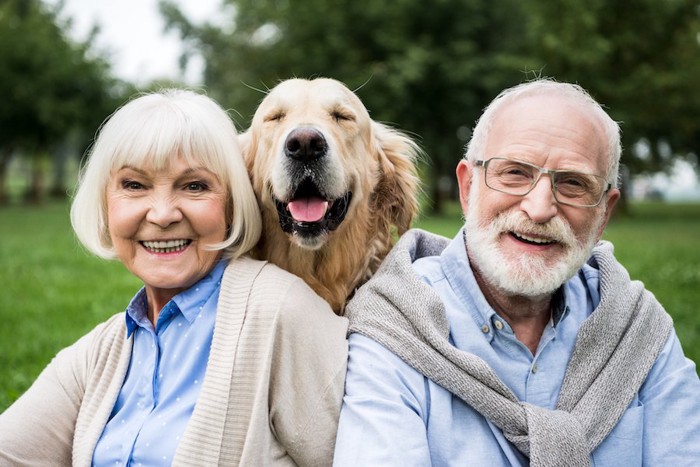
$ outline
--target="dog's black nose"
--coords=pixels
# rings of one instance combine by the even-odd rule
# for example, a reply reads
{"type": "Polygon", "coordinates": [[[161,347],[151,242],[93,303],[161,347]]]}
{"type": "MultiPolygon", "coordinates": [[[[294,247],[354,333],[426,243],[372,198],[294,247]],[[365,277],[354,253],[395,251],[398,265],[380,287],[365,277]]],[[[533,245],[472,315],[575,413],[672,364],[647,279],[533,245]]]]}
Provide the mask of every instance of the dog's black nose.
{"type": "Polygon", "coordinates": [[[324,137],[319,131],[312,128],[296,128],[288,136],[285,142],[285,152],[286,156],[301,162],[308,162],[325,156],[327,152],[327,143],[324,137]]]}

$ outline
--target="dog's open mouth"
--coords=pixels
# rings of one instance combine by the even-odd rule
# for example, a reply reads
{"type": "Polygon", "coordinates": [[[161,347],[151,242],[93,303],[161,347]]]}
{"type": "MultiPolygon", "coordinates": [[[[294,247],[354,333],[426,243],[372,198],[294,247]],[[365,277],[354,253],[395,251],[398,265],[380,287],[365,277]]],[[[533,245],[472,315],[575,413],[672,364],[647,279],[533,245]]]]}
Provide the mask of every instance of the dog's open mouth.
{"type": "Polygon", "coordinates": [[[279,217],[280,227],[287,233],[295,233],[305,237],[315,237],[326,231],[332,231],[338,228],[345,218],[353,194],[349,191],[339,198],[331,199],[324,195],[310,178],[306,178],[299,185],[289,201],[285,202],[275,198],[275,202],[279,217]]]}

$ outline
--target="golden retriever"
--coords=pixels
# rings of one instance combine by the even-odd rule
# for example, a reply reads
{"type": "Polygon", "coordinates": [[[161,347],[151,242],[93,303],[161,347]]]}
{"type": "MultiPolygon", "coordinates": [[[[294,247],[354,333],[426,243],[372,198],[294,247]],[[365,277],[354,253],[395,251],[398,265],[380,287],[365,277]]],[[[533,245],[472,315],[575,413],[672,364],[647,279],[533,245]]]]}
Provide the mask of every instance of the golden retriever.
{"type": "Polygon", "coordinates": [[[250,127],[241,137],[241,145],[263,215],[263,237],[257,248],[257,255],[301,277],[340,314],[353,291],[373,274],[393,244],[393,232],[401,234],[409,228],[418,211],[419,181],[415,164],[421,152],[415,141],[398,131],[372,120],[359,98],[342,83],[325,77],[311,80],[292,79],[281,82],[266,95],[256,111],[250,127]]]}

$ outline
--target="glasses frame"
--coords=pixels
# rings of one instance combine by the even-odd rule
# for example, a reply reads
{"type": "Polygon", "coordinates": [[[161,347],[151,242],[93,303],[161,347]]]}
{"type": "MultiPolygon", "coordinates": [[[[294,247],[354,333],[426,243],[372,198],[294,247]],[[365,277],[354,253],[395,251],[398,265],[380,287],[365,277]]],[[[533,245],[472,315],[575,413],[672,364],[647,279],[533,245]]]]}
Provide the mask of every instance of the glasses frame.
{"type": "Polygon", "coordinates": [[[475,166],[484,168],[484,180],[485,184],[489,189],[514,196],[525,196],[533,190],[543,175],[550,176],[551,188],[554,198],[557,203],[574,207],[592,208],[598,206],[612,187],[612,184],[603,177],[599,175],[571,170],[559,170],[543,168],[528,162],[502,157],[495,157],[485,160],[476,160],[474,163],[475,166]],[[521,194],[517,194],[490,186],[487,177],[489,163],[494,160],[499,160],[519,163],[538,170],[538,175],[533,181],[529,189],[521,194]],[[554,177],[557,173],[576,173],[594,177],[601,180],[605,183],[605,187],[598,200],[595,204],[577,204],[566,201],[563,201],[558,198],[558,193],[554,177]]]}

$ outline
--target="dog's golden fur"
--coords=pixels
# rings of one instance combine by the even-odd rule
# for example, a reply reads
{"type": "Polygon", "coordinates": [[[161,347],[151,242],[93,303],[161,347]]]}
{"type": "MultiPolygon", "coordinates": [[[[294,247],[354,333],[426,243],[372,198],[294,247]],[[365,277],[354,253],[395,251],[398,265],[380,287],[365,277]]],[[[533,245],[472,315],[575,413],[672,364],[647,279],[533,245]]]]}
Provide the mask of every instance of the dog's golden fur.
{"type": "Polygon", "coordinates": [[[415,165],[421,151],[413,140],[400,132],[371,119],[367,110],[356,95],[340,82],[320,77],[313,80],[293,79],[282,82],[269,92],[258,107],[248,131],[241,135],[242,148],[263,215],[263,237],[257,248],[257,255],[301,277],[340,314],[353,291],[373,274],[392,246],[395,233],[401,234],[408,229],[418,212],[419,181],[415,165]],[[321,197],[327,201],[327,213],[333,209],[344,210],[340,200],[350,199],[344,218],[336,227],[324,228],[302,222],[296,223],[285,232],[279,222],[290,213],[290,201],[300,189],[302,178],[319,190],[305,206],[318,206],[321,197]],[[320,155],[314,154],[308,163],[304,155],[296,157],[290,140],[299,135],[305,144],[321,146],[320,155]]]}

